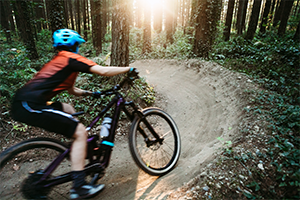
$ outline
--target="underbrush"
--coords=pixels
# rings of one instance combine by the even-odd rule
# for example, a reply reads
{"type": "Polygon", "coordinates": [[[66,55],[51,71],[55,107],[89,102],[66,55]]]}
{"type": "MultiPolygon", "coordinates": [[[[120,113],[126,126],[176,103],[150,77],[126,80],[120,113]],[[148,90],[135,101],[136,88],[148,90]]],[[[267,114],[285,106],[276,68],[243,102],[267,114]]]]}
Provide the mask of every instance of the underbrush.
{"type": "Polygon", "coordinates": [[[253,91],[251,94],[251,99],[245,111],[263,126],[255,133],[246,127],[242,132],[243,137],[247,139],[242,143],[236,143],[231,149],[226,148],[220,161],[224,164],[230,166],[235,162],[239,163],[242,168],[246,167],[245,172],[236,172],[239,177],[235,178],[237,182],[234,187],[224,185],[222,189],[216,188],[219,192],[218,196],[227,197],[229,196],[243,198],[237,192],[250,199],[300,199],[300,166],[299,162],[300,158],[300,101],[299,93],[300,85],[300,48],[299,44],[288,38],[280,39],[270,33],[268,37],[257,37],[251,42],[238,37],[228,42],[221,42],[215,46],[215,51],[210,55],[225,67],[253,76],[253,81],[262,87],[260,91],[253,91]]]}

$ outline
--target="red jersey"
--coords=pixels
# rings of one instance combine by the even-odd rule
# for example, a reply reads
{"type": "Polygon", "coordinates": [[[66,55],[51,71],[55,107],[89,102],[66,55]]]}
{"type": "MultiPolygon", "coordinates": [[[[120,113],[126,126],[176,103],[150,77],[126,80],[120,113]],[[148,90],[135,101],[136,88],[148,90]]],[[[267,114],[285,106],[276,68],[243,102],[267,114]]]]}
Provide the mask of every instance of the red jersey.
{"type": "Polygon", "coordinates": [[[44,103],[59,93],[72,87],[73,87],[78,74],[80,72],[90,73],[89,69],[93,66],[98,64],[84,57],[74,53],[66,51],[60,51],[55,58],[43,66],[43,67],[34,77],[34,78],[27,83],[20,89],[16,92],[15,101],[26,101],[40,103],[44,103]]]}

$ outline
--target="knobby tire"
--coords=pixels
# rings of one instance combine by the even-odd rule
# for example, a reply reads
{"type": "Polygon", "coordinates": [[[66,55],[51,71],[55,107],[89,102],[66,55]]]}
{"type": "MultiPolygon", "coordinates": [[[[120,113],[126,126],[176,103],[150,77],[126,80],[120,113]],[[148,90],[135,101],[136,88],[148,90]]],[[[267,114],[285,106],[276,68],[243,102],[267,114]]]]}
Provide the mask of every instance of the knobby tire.
{"type": "Polygon", "coordinates": [[[139,131],[139,127],[143,129],[150,139],[154,139],[154,138],[143,122],[142,118],[136,116],[132,123],[129,136],[129,145],[131,154],[133,158],[136,163],[142,170],[151,175],[157,176],[161,176],[166,174],[170,172],[176,165],[180,155],[181,145],[180,136],[179,131],[174,120],[167,113],[162,110],[158,108],[147,108],[142,111],[144,115],[144,117],[151,125],[160,137],[164,138],[162,144],[157,143],[148,147],[147,147],[145,143],[144,138],[139,131]]]}

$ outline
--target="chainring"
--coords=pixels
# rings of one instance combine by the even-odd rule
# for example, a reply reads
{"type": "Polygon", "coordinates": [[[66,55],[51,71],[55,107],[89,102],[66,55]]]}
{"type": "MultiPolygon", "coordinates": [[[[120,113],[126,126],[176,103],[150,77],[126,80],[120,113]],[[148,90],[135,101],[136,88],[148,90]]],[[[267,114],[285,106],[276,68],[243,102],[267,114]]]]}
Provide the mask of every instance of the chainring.
{"type": "Polygon", "coordinates": [[[44,174],[39,170],[37,171],[29,174],[29,175],[23,182],[21,188],[22,193],[26,199],[47,199],[47,195],[50,191],[52,189],[48,188],[46,189],[41,186],[36,184],[36,183],[44,174]]]}

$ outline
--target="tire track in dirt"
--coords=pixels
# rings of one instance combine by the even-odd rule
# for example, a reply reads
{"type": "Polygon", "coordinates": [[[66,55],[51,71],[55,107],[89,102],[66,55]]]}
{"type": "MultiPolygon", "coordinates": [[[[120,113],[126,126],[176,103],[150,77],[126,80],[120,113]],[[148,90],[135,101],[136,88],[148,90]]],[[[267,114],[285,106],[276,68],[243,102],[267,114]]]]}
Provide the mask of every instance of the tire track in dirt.
{"type": "Polygon", "coordinates": [[[242,117],[242,110],[244,106],[242,93],[245,87],[245,77],[242,78],[240,74],[234,73],[214,63],[196,60],[187,62],[170,60],[147,60],[143,61],[137,61],[130,66],[138,68],[141,76],[145,77],[148,83],[154,87],[158,94],[158,98],[156,104],[168,112],[175,120],[181,133],[182,147],[181,156],[177,167],[170,173],[160,178],[149,176],[137,168],[134,163],[128,152],[127,144],[122,143],[121,149],[127,149],[118,156],[117,162],[114,158],[119,152],[117,143],[116,145],[117,151],[112,160],[115,166],[121,166],[118,168],[113,167],[108,170],[108,175],[103,181],[108,187],[97,197],[105,200],[114,199],[123,199],[127,200],[136,199],[166,199],[169,194],[196,176],[205,165],[214,158],[214,152],[222,146],[221,142],[216,138],[220,137],[225,141],[230,140],[238,131],[238,125],[242,117]],[[122,168],[122,162],[127,162],[127,165],[122,168]],[[120,172],[123,177],[119,178],[120,172]]]}

